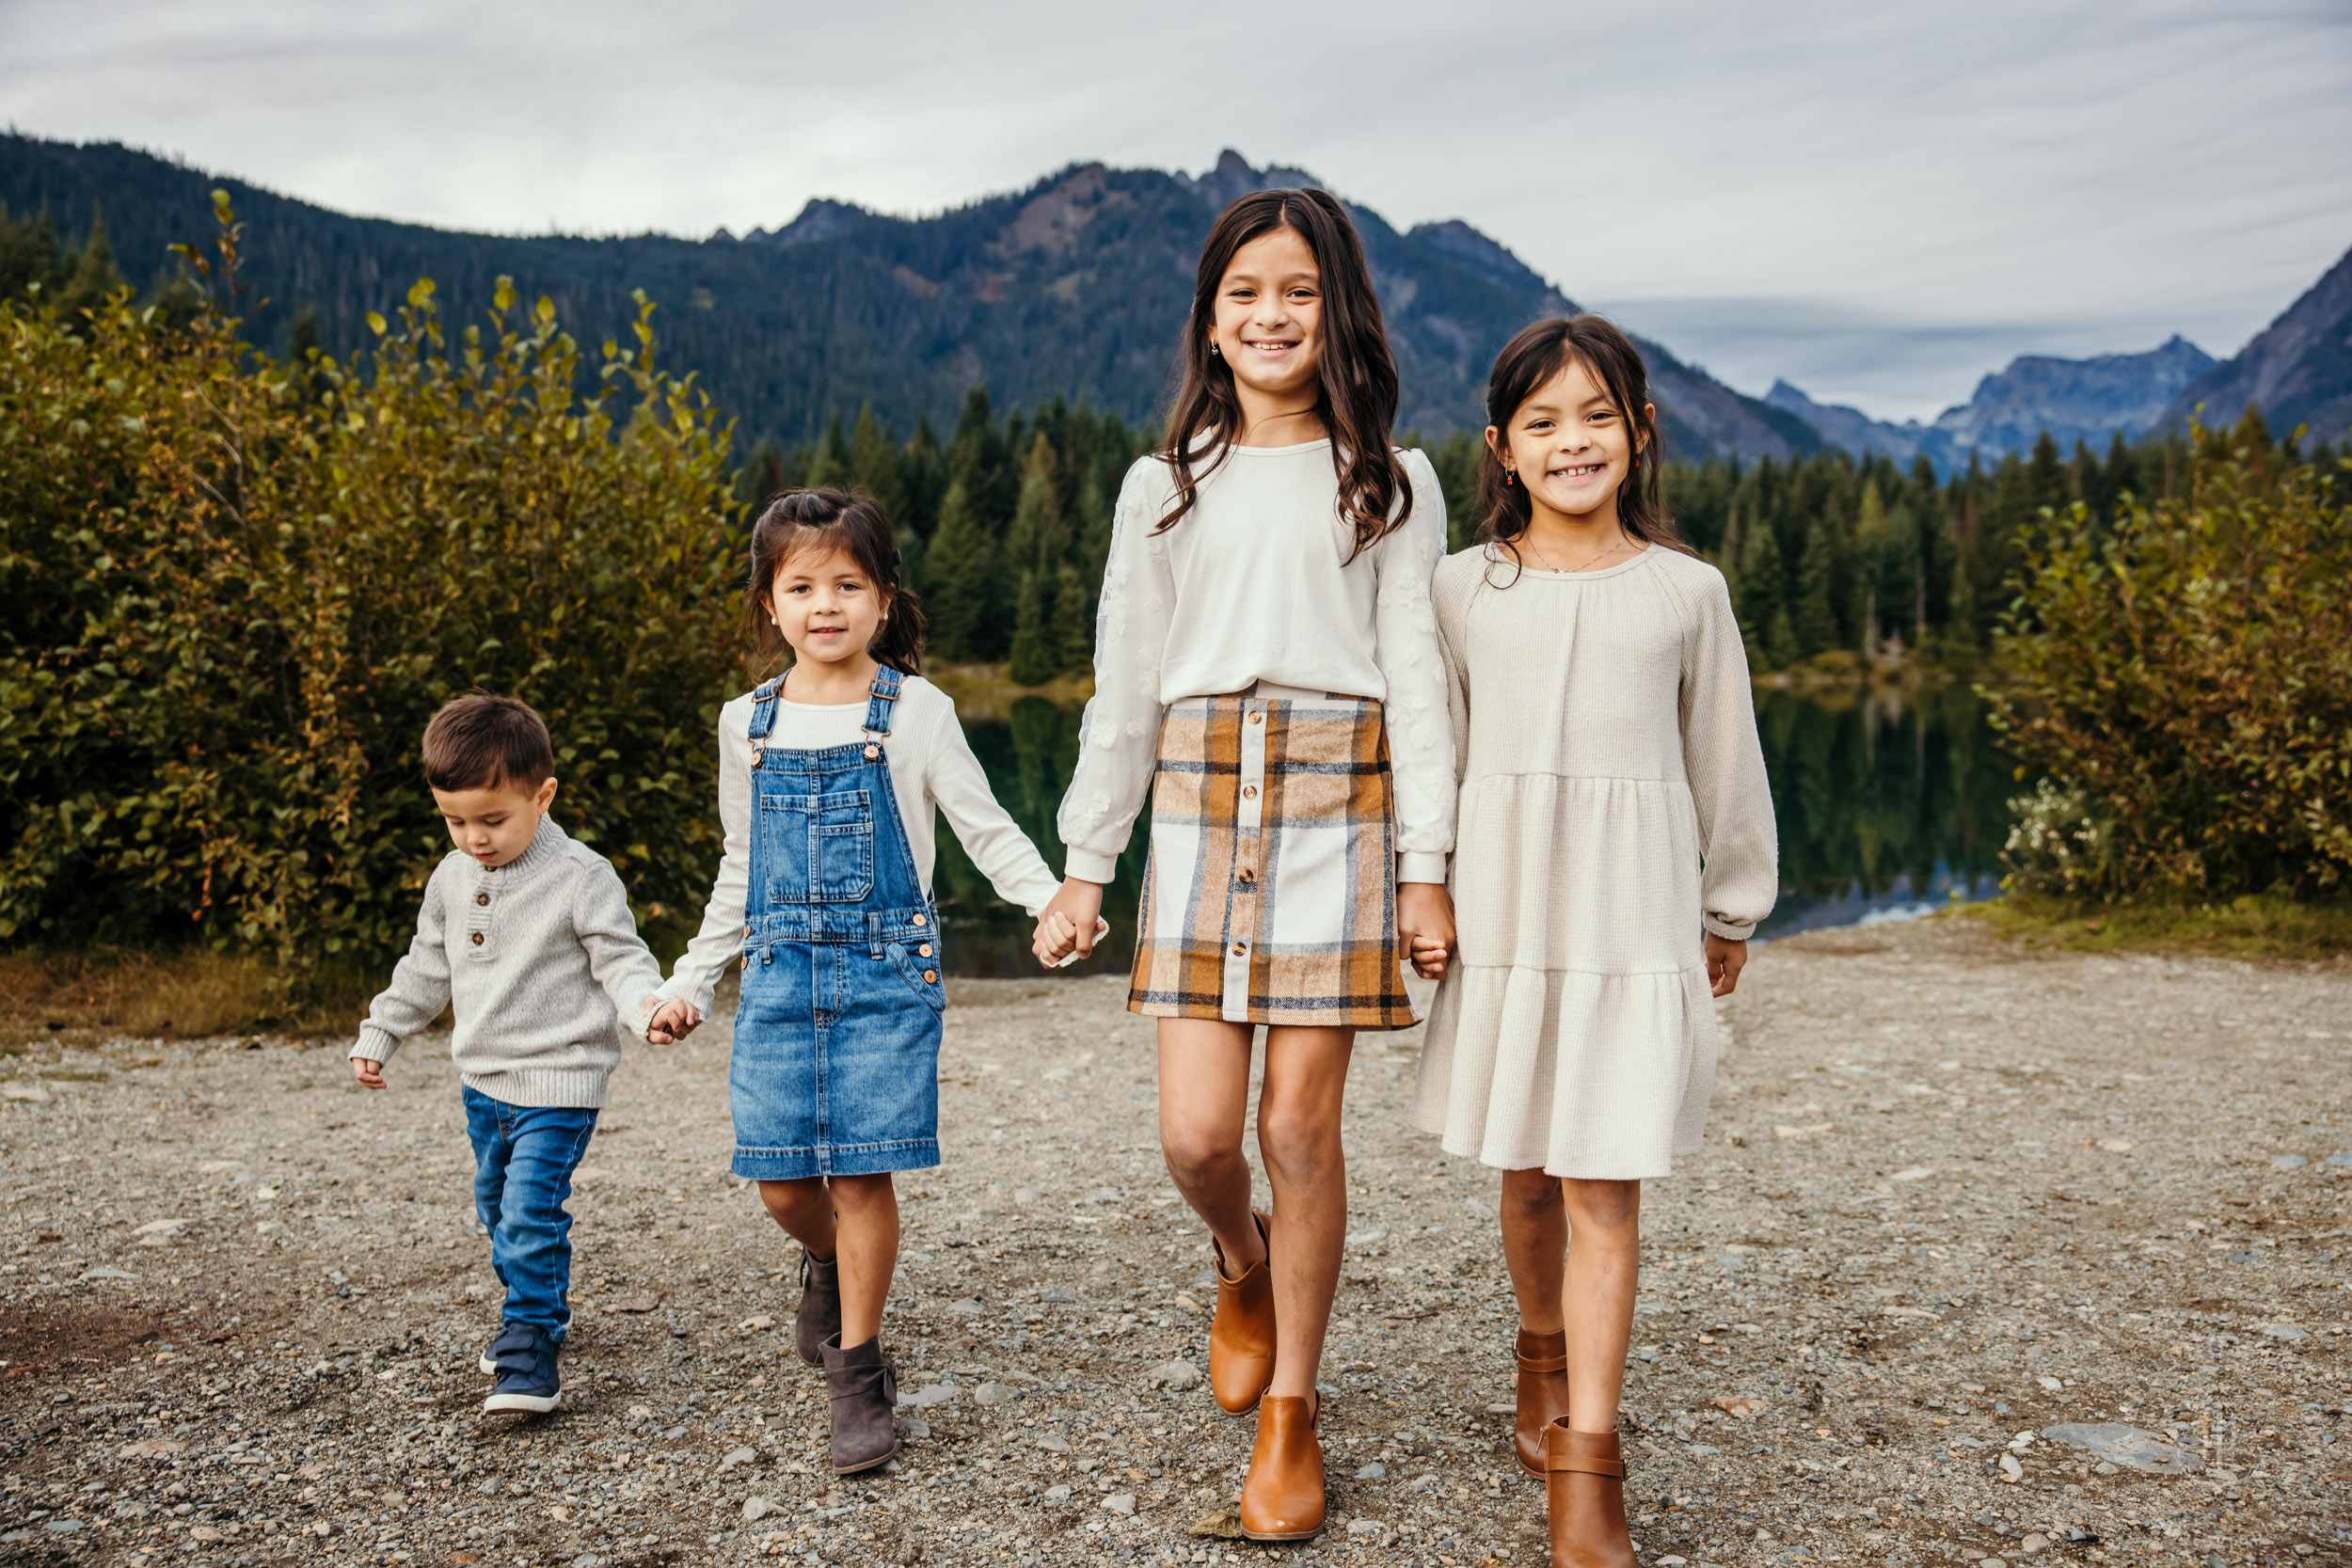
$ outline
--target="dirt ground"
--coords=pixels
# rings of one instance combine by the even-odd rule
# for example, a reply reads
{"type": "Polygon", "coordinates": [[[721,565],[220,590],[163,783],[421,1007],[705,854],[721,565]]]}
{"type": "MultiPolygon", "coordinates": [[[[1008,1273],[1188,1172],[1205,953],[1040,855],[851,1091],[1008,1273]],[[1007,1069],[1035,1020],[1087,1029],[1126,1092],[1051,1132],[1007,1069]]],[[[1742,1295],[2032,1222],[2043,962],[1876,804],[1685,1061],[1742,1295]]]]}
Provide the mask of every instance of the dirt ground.
{"type": "MultiPolygon", "coordinates": [[[[789,1353],[795,1252],[728,1173],[724,1020],[677,1048],[632,1052],[580,1178],[569,1411],[544,1419],[477,1415],[498,1299],[471,1211],[456,1083],[437,1041],[416,1041],[375,1096],[348,1084],[341,1042],[43,1043],[0,1065],[6,1188],[0,1243],[0,1561],[478,1561],[485,1564],[1253,1562],[1541,1564],[1543,1495],[1508,1462],[1511,1309],[1493,1223],[1497,1178],[1402,1126],[1419,1036],[1365,1036],[1352,1069],[1350,1247],[1326,1371],[1331,1523],[1313,1544],[1268,1549],[1213,1534],[1236,1497],[1253,1425],[1221,1417],[1200,1381],[1212,1282],[1202,1231],[1169,1189],[1155,1148],[1150,1030],[1101,978],[960,985],[946,1037],[945,1167],[902,1180],[908,1246],[884,1337],[898,1364],[905,1451],[894,1471],[839,1483],[824,1469],[822,1380],[789,1353]]],[[[2345,1201],[2352,1196],[2352,970],[2031,954],[1940,919],[1816,934],[1760,947],[1735,999],[1706,1153],[1646,1193],[1645,1271],[1624,1413],[1636,1538],[1652,1565],[1842,1562],[2343,1563],[2352,1552],[2345,1201]],[[2101,1425],[2137,1431],[2138,1449],[2082,1449],[2064,1439],[2101,1425]]]]}

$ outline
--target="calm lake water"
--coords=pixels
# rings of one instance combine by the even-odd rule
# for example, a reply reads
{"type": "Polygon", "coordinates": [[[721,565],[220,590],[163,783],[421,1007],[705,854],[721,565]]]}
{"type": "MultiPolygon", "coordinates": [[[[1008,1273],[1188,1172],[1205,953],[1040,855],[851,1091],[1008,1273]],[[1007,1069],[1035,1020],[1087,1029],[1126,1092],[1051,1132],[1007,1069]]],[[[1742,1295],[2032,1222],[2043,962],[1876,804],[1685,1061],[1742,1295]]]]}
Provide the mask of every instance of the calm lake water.
{"type": "MultiPolygon", "coordinates": [[[[1915,915],[1951,901],[1994,896],[2009,820],[2006,800],[2022,789],[1984,721],[1983,702],[1954,684],[1914,691],[1756,692],[1756,710],[1779,827],[1783,893],[1760,937],[1915,915]]],[[[967,732],[999,799],[1052,863],[1059,861],[1053,820],[1077,752],[1080,708],[1028,697],[1014,702],[1006,720],[968,723],[967,732]]],[[[951,974],[1010,976],[1038,974],[1028,950],[1032,924],[1021,911],[1000,904],[947,831],[941,832],[936,880],[951,974]]],[[[1130,957],[1146,848],[1137,831],[1104,901],[1114,933],[1103,952],[1069,973],[1124,972],[1130,957]]]]}

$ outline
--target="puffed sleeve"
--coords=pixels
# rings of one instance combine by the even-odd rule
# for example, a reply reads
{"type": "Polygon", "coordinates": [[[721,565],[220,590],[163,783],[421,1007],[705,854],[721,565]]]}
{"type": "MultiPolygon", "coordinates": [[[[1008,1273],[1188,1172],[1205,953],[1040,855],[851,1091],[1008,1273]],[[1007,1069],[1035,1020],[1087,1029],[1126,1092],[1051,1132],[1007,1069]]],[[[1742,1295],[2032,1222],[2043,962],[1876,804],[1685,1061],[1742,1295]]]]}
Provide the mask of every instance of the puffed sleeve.
{"type": "Polygon", "coordinates": [[[1094,653],[1095,690],[1083,714],[1079,756],[1057,819],[1069,878],[1110,883],[1152,778],[1163,710],[1159,675],[1176,603],[1175,582],[1166,551],[1152,536],[1164,464],[1149,455],[1130,467],[1117,505],[1097,617],[1094,653]]]}
{"type": "Polygon", "coordinates": [[[1374,611],[1375,657],[1386,688],[1384,709],[1394,787],[1399,882],[1443,882],[1454,840],[1457,790],[1454,726],[1449,716],[1447,676],[1431,596],[1432,580],[1446,541],[1445,501],[1427,456],[1416,450],[1403,455],[1413,494],[1408,520],[1375,546],[1374,563],[1378,584],[1374,611]]]}

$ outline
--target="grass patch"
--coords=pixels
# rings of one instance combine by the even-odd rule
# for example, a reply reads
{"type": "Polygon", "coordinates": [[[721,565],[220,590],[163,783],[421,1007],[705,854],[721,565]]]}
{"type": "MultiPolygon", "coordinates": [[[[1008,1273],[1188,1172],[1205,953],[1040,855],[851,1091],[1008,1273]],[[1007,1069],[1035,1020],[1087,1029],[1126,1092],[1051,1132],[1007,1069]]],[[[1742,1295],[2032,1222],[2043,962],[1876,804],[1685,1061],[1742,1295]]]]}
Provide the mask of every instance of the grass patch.
{"type": "Polygon", "coordinates": [[[2214,904],[2165,903],[2099,904],[2028,894],[2011,895],[1955,910],[1956,916],[1983,922],[2001,936],[2034,945],[2089,952],[2137,951],[2280,960],[2325,960],[2352,955],[2352,904],[2315,904],[2254,895],[2214,904]]]}
{"type": "Polygon", "coordinates": [[[111,947],[67,952],[20,951],[0,954],[0,1052],[20,1055],[29,1040],[108,1034],[164,1038],[195,1038],[261,1031],[334,1037],[354,1031],[375,987],[367,977],[323,969],[289,973],[256,958],[198,950],[158,952],[111,947]]]}

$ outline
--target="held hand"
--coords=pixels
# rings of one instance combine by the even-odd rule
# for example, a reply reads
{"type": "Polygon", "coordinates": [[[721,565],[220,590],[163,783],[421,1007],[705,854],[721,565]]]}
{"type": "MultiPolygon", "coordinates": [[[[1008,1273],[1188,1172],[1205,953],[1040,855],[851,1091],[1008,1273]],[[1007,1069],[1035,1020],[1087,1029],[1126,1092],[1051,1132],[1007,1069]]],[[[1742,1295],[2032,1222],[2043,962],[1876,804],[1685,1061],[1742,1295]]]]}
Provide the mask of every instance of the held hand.
{"type": "Polygon", "coordinates": [[[361,1086],[373,1089],[382,1089],[388,1086],[382,1073],[383,1064],[377,1060],[363,1058],[350,1058],[350,1064],[356,1082],[361,1086]]]}
{"type": "Polygon", "coordinates": [[[1719,997],[1728,995],[1735,990],[1740,974],[1747,959],[1748,942],[1727,940],[1708,931],[1704,938],[1704,952],[1707,970],[1711,985],[1711,995],[1719,997]]]}
{"type": "Polygon", "coordinates": [[[644,1028],[645,1038],[653,1044],[673,1044],[693,1031],[703,1020],[699,1011],[691,1003],[682,998],[666,1001],[657,994],[646,997],[644,1004],[646,1017],[644,1028]]]}
{"type": "Polygon", "coordinates": [[[1427,979],[1442,978],[1456,935],[1451,899],[1442,884],[1408,882],[1399,884],[1396,895],[1396,914],[1400,939],[1417,974],[1427,979]]]}
{"type": "Polygon", "coordinates": [[[1103,885],[1073,878],[1067,879],[1040,915],[1033,949],[1042,967],[1054,968],[1074,952],[1080,959],[1092,955],[1103,895],[1103,885]]]}

